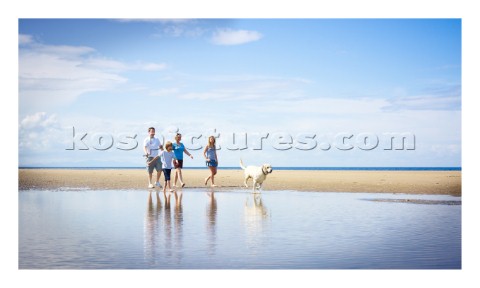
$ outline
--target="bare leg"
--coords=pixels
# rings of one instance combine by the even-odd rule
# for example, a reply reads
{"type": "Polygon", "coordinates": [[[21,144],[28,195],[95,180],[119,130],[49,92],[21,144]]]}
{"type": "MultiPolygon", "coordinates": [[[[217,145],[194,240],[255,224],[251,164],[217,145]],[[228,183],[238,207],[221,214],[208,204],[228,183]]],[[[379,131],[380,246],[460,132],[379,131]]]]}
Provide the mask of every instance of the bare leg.
{"type": "Polygon", "coordinates": [[[212,176],[207,176],[209,177],[205,178],[204,185],[205,183],[205,187],[208,183],[208,181],[211,177],[212,176]]]}
{"type": "Polygon", "coordinates": [[[157,171],[156,180],[156,182],[159,182],[162,172],[162,170],[158,170],[160,171],[157,171]]]}
{"type": "Polygon", "coordinates": [[[210,178],[212,183],[211,186],[214,187],[216,186],[214,180],[214,176],[216,175],[217,171],[216,167],[209,167],[211,172],[211,174],[210,178]]]}
{"type": "Polygon", "coordinates": [[[149,173],[149,184],[152,184],[152,180],[153,172],[151,173],[149,173]]]}
{"type": "Polygon", "coordinates": [[[183,187],[184,185],[182,174],[182,170],[181,168],[177,168],[176,170],[175,179],[175,184],[176,186],[177,176],[178,173],[178,178],[180,181],[181,186],[183,187]]]}

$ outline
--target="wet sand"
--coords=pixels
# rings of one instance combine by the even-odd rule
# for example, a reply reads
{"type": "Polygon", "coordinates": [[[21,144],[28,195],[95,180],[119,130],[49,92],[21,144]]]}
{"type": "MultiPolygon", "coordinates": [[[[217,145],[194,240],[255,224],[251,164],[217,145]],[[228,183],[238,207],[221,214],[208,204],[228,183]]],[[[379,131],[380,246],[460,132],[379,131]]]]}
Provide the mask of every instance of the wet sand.
{"type": "MultiPolygon", "coordinates": [[[[362,192],[385,193],[430,194],[461,196],[461,171],[326,171],[276,170],[268,176],[263,186],[263,191],[276,190],[289,190],[327,192],[362,192]]],[[[148,183],[148,176],[146,171],[141,169],[106,169],[92,170],[70,169],[19,169],[19,189],[51,189],[66,188],[111,189],[147,189],[148,183]]],[[[236,188],[251,189],[252,181],[248,180],[249,188],[243,187],[243,170],[219,170],[215,181],[220,189],[236,188]]],[[[183,176],[187,188],[195,188],[204,187],[204,180],[210,173],[206,170],[195,170],[183,169],[183,176]]],[[[163,186],[163,174],[160,180],[163,186]]],[[[172,181],[174,176],[174,171],[172,171],[172,181]]]]}

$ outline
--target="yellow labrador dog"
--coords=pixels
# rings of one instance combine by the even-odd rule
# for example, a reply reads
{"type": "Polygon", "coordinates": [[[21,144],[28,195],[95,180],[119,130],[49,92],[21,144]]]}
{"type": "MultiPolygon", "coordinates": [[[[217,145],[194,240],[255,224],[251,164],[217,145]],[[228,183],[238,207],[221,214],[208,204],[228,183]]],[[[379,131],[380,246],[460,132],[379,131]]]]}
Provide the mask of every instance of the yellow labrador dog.
{"type": "Polygon", "coordinates": [[[257,193],[257,189],[261,189],[262,185],[266,178],[268,174],[272,173],[274,171],[273,170],[270,164],[264,164],[261,166],[249,166],[245,167],[242,160],[240,160],[240,166],[244,171],[245,175],[245,179],[244,183],[247,188],[248,186],[247,182],[249,178],[252,178],[253,182],[253,193],[257,193]]]}

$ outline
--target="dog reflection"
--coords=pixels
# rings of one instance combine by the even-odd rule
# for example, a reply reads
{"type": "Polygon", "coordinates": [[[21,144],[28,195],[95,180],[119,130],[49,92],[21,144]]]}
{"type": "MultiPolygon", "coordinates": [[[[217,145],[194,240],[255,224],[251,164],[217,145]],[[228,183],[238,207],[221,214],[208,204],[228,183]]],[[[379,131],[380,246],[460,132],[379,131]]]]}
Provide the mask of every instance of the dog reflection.
{"type": "Polygon", "coordinates": [[[266,231],[267,224],[270,217],[270,213],[268,209],[265,205],[262,199],[261,194],[253,194],[248,197],[245,203],[244,210],[244,219],[246,231],[247,244],[251,248],[258,248],[260,249],[263,236],[266,231]]]}
{"type": "Polygon", "coordinates": [[[257,194],[253,195],[251,196],[253,197],[248,197],[245,204],[245,215],[249,218],[257,219],[260,218],[266,218],[268,215],[268,210],[266,206],[264,204],[261,195],[257,194]]]}

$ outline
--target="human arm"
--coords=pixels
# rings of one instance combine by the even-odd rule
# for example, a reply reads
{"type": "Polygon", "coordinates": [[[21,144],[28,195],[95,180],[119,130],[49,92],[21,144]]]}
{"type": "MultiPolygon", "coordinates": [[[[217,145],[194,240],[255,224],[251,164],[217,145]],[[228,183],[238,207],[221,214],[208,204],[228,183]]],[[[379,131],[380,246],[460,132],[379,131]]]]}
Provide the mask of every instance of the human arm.
{"type": "Polygon", "coordinates": [[[188,155],[191,159],[193,159],[193,155],[192,157],[191,152],[190,154],[186,148],[184,148],[184,153],[188,155]]]}
{"type": "Polygon", "coordinates": [[[177,168],[178,162],[178,160],[176,158],[174,153],[172,151],[172,162],[175,168],[176,166],[177,168]]]}
{"type": "Polygon", "coordinates": [[[208,147],[207,145],[204,149],[203,153],[204,157],[208,162],[209,160],[206,154],[207,152],[208,147]]]}
{"type": "Polygon", "coordinates": [[[143,145],[144,143],[143,148],[144,154],[147,158],[148,157],[150,153],[148,137],[146,140],[145,138],[143,145]]]}
{"type": "Polygon", "coordinates": [[[144,153],[148,158],[149,153],[148,152],[147,146],[144,146],[143,151],[144,149],[144,153]]]}

